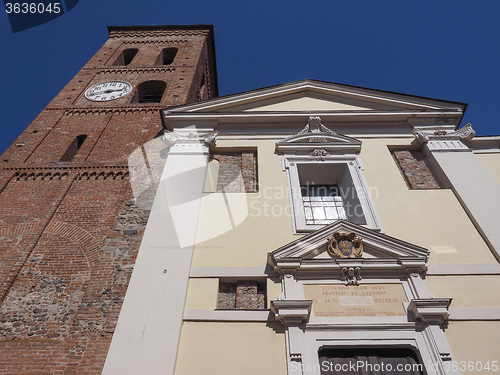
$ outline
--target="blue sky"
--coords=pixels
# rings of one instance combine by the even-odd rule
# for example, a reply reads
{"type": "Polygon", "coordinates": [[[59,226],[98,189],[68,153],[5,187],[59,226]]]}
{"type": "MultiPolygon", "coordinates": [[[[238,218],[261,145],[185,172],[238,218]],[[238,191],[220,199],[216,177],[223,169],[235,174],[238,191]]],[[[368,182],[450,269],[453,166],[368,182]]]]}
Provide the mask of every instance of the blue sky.
{"type": "Polygon", "coordinates": [[[1,49],[0,108],[2,112],[0,146],[0,152],[4,151],[22,131],[107,40],[107,25],[213,24],[215,28],[216,48],[220,96],[307,78],[469,103],[462,125],[471,122],[478,135],[500,134],[500,123],[495,113],[499,106],[500,66],[500,1],[421,0],[377,1],[346,0],[272,1],[180,1],[80,0],[79,4],[67,14],[46,24],[13,34],[5,13],[0,16],[0,45],[1,49]]]}

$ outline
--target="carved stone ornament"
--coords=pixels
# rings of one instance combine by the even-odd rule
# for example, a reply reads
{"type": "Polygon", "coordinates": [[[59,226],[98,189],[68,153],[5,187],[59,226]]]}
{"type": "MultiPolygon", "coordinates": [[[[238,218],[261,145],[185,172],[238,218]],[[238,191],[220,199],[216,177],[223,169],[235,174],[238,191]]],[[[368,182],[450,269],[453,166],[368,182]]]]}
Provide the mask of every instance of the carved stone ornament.
{"type": "Polygon", "coordinates": [[[214,146],[218,135],[218,131],[214,131],[207,133],[199,133],[195,131],[194,132],[174,134],[173,132],[165,131],[163,137],[167,144],[172,145],[179,141],[199,143],[204,143],[210,147],[214,146]]]}
{"type": "Polygon", "coordinates": [[[203,138],[205,143],[210,146],[216,145],[215,144],[218,134],[218,132],[217,131],[213,131],[203,138]]]}
{"type": "Polygon", "coordinates": [[[325,157],[327,157],[330,155],[326,150],[322,149],[315,149],[314,151],[310,153],[310,156],[314,158],[317,158],[317,160],[324,161],[325,159],[325,157]]]}
{"type": "Polygon", "coordinates": [[[343,267],[341,270],[342,276],[341,280],[345,281],[345,285],[347,286],[352,285],[359,285],[359,281],[362,279],[360,274],[361,272],[361,268],[359,267],[352,267],[346,268],[348,267],[343,267]]]}
{"type": "Polygon", "coordinates": [[[175,144],[178,139],[178,138],[173,132],[165,131],[164,130],[163,138],[169,146],[175,144]]]}
{"type": "Polygon", "coordinates": [[[321,134],[330,135],[336,135],[336,133],[325,126],[321,123],[321,118],[317,116],[309,116],[308,123],[303,130],[302,130],[296,135],[301,135],[313,133],[318,133],[318,136],[312,137],[309,140],[309,142],[318,142],[323,143],[328,142],[326,138],[321,136],[321,134]]]}
{"type": "Polygon", "coordinates": [[[345,233],[335,232],[328,240],[328,252],[332,257],[337,258],[361,258],[363,254],[363,248],[362,239],[353,232],[345,233]]]}
{"type": "Polygon", "coordinates": [[[432,131],[414,130],[414,134],[419,142],[423,144],[429,141],[451,140],[455,140],[466,141],[471,139],[475,136],[475,132],[470,124],[468,124],[457,131],[449,132],[445,130],[432,131]]]}

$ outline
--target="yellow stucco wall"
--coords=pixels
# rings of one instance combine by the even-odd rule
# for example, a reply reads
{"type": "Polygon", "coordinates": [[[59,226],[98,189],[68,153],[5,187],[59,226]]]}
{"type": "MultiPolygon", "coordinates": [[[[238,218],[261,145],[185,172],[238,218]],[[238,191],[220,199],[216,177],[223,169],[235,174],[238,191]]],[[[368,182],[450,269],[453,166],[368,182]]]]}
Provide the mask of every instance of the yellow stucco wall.
{"type": "Polygon", "coordinates": [[[191,278],[190,277],[186,296],[185,309],[187,310],[191,309],[196,310],[213,310],[217,308],[217,298],[219,279],[217,278],[191,278]]]}
{"type": "Polygon", "coordinates": [[[496,180],[500,185],[500,153],[496,153],[494,154],[476,154],[476,156],[488,171],[496,180]]]}
{"type": "MultiPolygon", "coordinates": [[[[282,157],[274,153],[276,140],[232,141],[223,140],[216,143],[219,148],[257,148],[259,192],[247,194],[212,194],[213,198],[203,200],[192,264],[193,267],[206,267],[265,266],[268,253],[298,238],[293,232],[292,220],[289,213],[289,200],[286,173],[282,168],[282,157]]],[[[410,145],[411,138],[394,139],[361,139],[363,143],[360,158],[364,168],[363,174],[385,234],[430,249],[430,264],[466,264],[497,263],[495,259],[453,193],[450,189],[409,190],[390,152],[390,147],[410,145]]],[[[176,368],[176,375],[203,373],[232,374],[286,374],[285,338],[281,327],[276,323],[200,322],[186,321],[183,325],[176,368]]],[[[490,291],[500,289],[500,278],[488,275],[475,276],[428,276],[424,281],[426,288],[437,297],[453,297],[451,308],[500,308],[500,296],[490,291]]],[[[445,333],[457,361],[488,361],[499,360],[495,343],[500,330],[500,322],[459,322],[451,321],[445,333]]],[[[186,310],[215,310],[217,305],[218,278],[190,278],[186,302],[186,310]]],[[[494,177],[500,182],[500,158],[496,155],[476,155],[494,177]]],[[[267,280],[267,301],[276,300],[282,288],[278,281],[267,280]]]]}
{"type": "Polygon", "coordinates": [[[224,196],[220,193],[208,194],[212,196],[202,200],[197,232],[197,242],[195,246],[192,263],[192,267],[237,266],[265,266],[268,253],[298,238],[292,231],[286,174],[282,169],[281,158],[274,154],[276,140],[265,140],[261,141],[218,141],[216,145],[220,148],[257,147],[259,193],[228,193],[224,196]],[[241,217],[245,209],[244,219],[239,225],[235,226],[241,217]],[[220,234],[213,238],[214,233],[220,234]]]}
{"type": "Polygon", "coordinates": [[[212,374],[223,375],[252,375],[256,374],[265,375],[286,375],[285,335],[280,325],[275,323],[228,323],[184,322],[181,334],[175,371],[175,375],[212,374]]]}
{"type": "Polygon", "coordinates": [[[500,277],[489,275],[472,275],[470,276],[427,276],[424,283],[428,290],[432,292],[436,298],[441,297],[448,298],[452,296],[453,300],[450,308],[500,308],[500,293],[491,293],[500,289],[500,277]]]}
{"type": "MultiPolygon", "coordinates": [[[[246,193],[212,194],[202,201],[195,249],[192,266],[264,266],[267,253],[299,238],[292,231],[286,174],[282,169],[281,157],[274,153],[276,140],[232,141],[225,140],[217,142],[218,148],[258,147],[258,161],[259,193],[246,193]]],[[[425,247],[431,251],[429,263],[442,264],[496,263],[495,259],[453,193],[450,189],[420,190],[409,190],[390,152],[389,147],[410,145],[411,139],[396,139],[361,139],[363,143],[360,158],[364,167],[363,173],[385,233],[396,238],[425,247]]],[[[499,170],[488,155],[479,155],[482,161],[487,160],[492,170],[499,170]]]]}
{"type": "Polygon", "coordinates": [[[302,97],[294,98],[292,97],[288,100],[277,103],[262,103],[262,105],[248,109],[249,112],[254,111],[294,111],[298,108],[320,111],[325,110],[368,110],[371,108],[347,104],[324,99],[319,97],[302,97]]]}
{"type": "Polygon", "coordinates": [[[360,158],[364,167],[363,174],[371,193],[372,198],[386,234],[397,238],[429,249],[431,253],[429,263],[465,264],[470,263],[496,263],[495,258],[475,228],[453,193],[450,189],[420,190],[409,190],[387,146],[398,146],[409,145],[410,139],[362,139],[363,144],[360,158]]]}
{"type": "Polygon", "coordinates": [[[450,322],[448,327],[444,333],[448,341],[456,361],[460,362],[463,361],[467,362],[471,361],[475,363],[480,362],[484,365],[489,362],[491,369],[492,361],[496,361],[496,364],[499,368],[497,371],[465,371],[461,374],[496,374],[500,372],[500,355],[498,344],[498,335],[500,331],[500,322],[496,321],[481,321],[467,322],[450,322]]]}

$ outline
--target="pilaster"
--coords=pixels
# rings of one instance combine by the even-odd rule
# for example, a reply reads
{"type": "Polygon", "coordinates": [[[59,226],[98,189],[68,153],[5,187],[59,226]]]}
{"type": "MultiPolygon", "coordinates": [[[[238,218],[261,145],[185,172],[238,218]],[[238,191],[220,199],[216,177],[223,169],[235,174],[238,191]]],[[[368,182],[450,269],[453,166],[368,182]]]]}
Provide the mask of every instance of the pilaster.
{"type": "Polygon", "coordinates": [[[194,247],[197,224],[210,144],[215,143],[216,132],[197,132],[193,126],[189,131],[180,133],[167,133],[165,137],[170,148],[159,151],[167,153],[167,158],[134,269],[102,374],[118,374],[122,375],[143,373],[151,375],[160,374],[173,374],[179,340],[192,255],[194,247]]]}
{"type": "Polygon", "coordinates": [[[495,218],[500,209],[500,186],[476,157],[466,142],[474,137],[475,133],[470,124],[461,129],[453,132],[445,130],[434,131],[414,129],[415,136],[422,145],[424,153],[428,156],[429,160],[442,180],[451,187],[459,201],[496,258],[500,261],[500,232],[495,218]]]}

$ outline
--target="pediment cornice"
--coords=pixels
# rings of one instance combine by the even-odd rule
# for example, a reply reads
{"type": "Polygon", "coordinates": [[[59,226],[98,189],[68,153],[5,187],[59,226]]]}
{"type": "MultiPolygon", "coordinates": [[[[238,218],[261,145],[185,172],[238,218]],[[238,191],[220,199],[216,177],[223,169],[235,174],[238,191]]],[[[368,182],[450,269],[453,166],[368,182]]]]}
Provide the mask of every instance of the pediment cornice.
{"type": "MultiPolygon", "coordinates": [[[[453,102],[327,82],[306,79],[305,80],[278,85],[164,109],[161,113],[164,128],[170,130],[210,122],[222,134],[239,135],[248,136],[256,133],[270,135],[280,138],[296,134],[305,119],[310,115],[321,116],[324,124],[330,128],[345,134],[412,136],[413,126],[425,125],[439,129],[446,125],[455,130],[462,118],[466,105],[462,103],[453,102]]],[[[297,142],[302,139],[292,140],[297,142]]]]}
{"type": "Polygon", "coordinates": [[[330,273],[341,270],[345,267],[350,268],[361,267],[365,272],[369,270],[374,274],[425,272],[429,253],[427,249],[386,235],[344,220],[339,220],[286,245],[268,254],[268,263],[278,274],[291,273],[306,273],[312,276],[316,273],[330,273]],[[324,256],[328,251],[329,241],[334,233],[354,233],[362,242],[364,253],[360,258],[344,258],[332,256],[324,256]]]}

